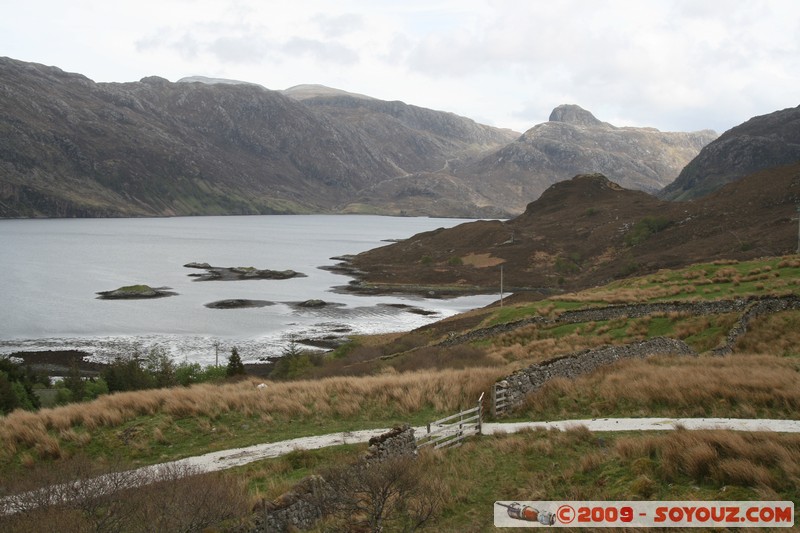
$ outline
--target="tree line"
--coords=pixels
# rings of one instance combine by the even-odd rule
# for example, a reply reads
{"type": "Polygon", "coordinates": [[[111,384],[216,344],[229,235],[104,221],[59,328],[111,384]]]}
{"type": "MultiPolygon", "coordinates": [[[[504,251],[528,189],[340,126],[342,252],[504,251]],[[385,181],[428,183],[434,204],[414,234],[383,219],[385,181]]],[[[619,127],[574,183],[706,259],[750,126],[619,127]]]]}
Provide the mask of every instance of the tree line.
{"type": "Polygon", "coordinates": [[[37,410],[43,405],[40,396],[43,390],[49,390],[54,405],[93,400],[103,394],[118,392],[191,385],[197,383],[222,380],[246,374],[245,369],[237,348],[232,347],[226,366],[207,365],[203,366],[196,362],[183,361],[175,363],[163,347],[156,346],[145,353],[135,350],[132,354],[116,356],[96,376],[84,377],[76,364],[72,364],[62,380],[55,382],[49,377],[7,357],[0,359],[0,412],[6,414],[16,409],[37,410]]]}

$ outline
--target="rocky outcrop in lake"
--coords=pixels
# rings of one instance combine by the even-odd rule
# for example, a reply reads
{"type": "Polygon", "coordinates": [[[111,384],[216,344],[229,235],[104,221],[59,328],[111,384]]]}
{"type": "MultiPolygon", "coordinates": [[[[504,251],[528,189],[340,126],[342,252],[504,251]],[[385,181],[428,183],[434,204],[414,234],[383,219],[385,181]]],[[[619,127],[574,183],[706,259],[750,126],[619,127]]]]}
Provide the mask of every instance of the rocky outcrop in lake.
{"type": "Polygon", "coordinates": [[[282,270],[258,269],[254,267],[215,267],[205,263],[190,262],[183,266],[187,268],[202,269],[206,271],[204,274],[197,273],[189,274],[189,276],[196,278],[195,281],[221,281],[244,280],[281,280],[299,277],[308,277],[304,274],[291,270],[282,270]]]}
{"type": "Polygon", "coordinates": [[[148,299],[173,296],[178,293],[172,292],[170,287],[151,287],[147,285],[131,285],[129,286],[124,286],[114,290],[97,292],[99,299],[148,299]]]}
{"type": "Polygon", "coordinates": [[[226,299],[205,304],[205,307],[213,309],[231,309],[254,308],[259,308],[274,305],[274,302],[271,302],[263,300],[237,299],[226,299]]]}

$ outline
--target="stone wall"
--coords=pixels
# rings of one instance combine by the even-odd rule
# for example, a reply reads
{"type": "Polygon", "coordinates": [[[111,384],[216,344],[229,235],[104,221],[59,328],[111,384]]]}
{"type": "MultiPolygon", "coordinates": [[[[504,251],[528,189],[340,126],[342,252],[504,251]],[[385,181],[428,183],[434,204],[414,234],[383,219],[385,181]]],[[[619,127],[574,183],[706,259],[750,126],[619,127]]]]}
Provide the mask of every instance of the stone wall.
{"type": "Polygon", "coordinates": [[[462,335],[457,335],[440,342],[439,346],[447,346],[479,340],[504,333],[533,324],[563,324],[605,321],[626,317],[637,318],[659,314],[678,313],[696,316],[737,312],[742,312],[754,306],[764,310],[777,309],[800,308],[800,297],[793,295],[779,297],[761,297],[739,298],[728,300],[700,301],[694,302],[684,301],[638,304],[627,304],[588,308],[565,311],[553,319],[540,316],[534,316],[519,320],[487,327],[471,331],[462,335]]]}
{"type": "Polygon", "coordinates": [[[379,436],[369,439],[369,448],[362,460],[367,463],[383,460],[390,457],[413,456],[417,455],[417,446],[414,431],[408,424],[405,424],[394,428],[390,431],[379,436]]]}
{"type": "MultiPolygon", "coordinates": [[[[656,337],[648,340],[617,346],[607,346],[602,348],[577,352],[561,356],[517,371],[497,383],[496,390],[505,392],[506,400],[506,410],[519,406],[523,401],[525,396],[537,390],[548,381],[556,377],[573,378],[590,373],[600,367],[625,359],[639,359],[655,355],[697,355],[684,341],[663,337],[656,337]]],[[[494,413],[499,415],[495,408],[494,413]]]]}
{"type": "Polygon", "coordinates": [[[790,295],[781,297],[767,297],[748,300],[748,305],[737,322],[728,333],[725,343],[711,351],[716,355],[726,355],[731,353],[735,344],[739,337],[745,334],[750,321],[764,315],[790,310],[800,309],[800,297],[796,295],[790,295]]]}
{"type": "MultiPolygon", "coordinates": [[[[303,479],[290,491],[271,502],[264,502],[262,511],[254,517],[254,527],[248,530],[248,533],[284,532],[311,529],[323,515],[323,501],[336,498],[332,488],[321,476],[314,475],[303,479]]],[[[349,466],[349,468],[363,468],[373,463],[382,461],[390,457],[415,456],[417,451],[414,429],[406,424],[369,440],[369,447],[359,462],[349,466]]]]}

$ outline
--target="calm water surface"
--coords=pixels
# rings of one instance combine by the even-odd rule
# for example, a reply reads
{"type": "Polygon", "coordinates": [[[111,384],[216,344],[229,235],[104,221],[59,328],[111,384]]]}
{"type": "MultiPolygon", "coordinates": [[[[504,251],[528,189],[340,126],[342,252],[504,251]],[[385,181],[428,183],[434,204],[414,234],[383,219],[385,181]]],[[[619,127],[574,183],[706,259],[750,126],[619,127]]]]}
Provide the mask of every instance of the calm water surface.
{"type": "Polygon", "coordinates": [[[450,315],[490,303],[496,296],[477,296],[445,300],[387,296],[371,297],[334,293],[331,288],[347,284],[350,278],[321,270],[320,266],[334,264],[333,255],[353,254],[387,244],[382,240],[406,238],[423,231],[456,225],[466,220],[449,219],[312,215],[296,216],[188,217],[136,219],[84,219],[0,220],[0,354],[23,350],[80,348],[101,357],[160,344],[176,357],[208,363],[213,361],[215,341],[226,351],[235,344],[246,361],[279,355],[290,337],[324,336],[333,332],[367,333],[408,330],[450,315]],[[248,266],[278,270],[293,269],[309,277],[280,280],[197,282],[187,275],[201,271],[182,267],[192,261],[219,266],[248,266]],[[149,300],[96,300],[96,292],[139,283],[172,288],[179,296],[149,300]],[[233,298],[268,300],[276,305],[252,309],[208,309],[203,304],[233,298]],[[290,303],[318,299],[343,305],[318,309],[299,309],[290,303]],[[421,316],[390,304],[405,304],[436,313],[432,316],[421,316]]]}

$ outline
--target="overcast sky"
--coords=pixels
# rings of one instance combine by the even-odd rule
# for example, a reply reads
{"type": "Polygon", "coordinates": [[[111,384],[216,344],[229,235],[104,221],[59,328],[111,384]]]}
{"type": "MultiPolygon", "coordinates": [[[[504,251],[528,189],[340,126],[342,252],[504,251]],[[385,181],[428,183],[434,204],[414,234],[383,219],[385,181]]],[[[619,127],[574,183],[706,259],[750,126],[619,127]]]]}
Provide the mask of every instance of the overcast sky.
{"type": "Polygon", "coordinates": [[[299,84],[316,83],[377,97],[457,113],[483,123],[523,131],[547,119],[553,107],[574,102],[614,125],[650,126],[667,131],[691,131],[709,128],[722,132],[754,116],[800,104],[800,2],[796,0],[545,0],[363,0],[102,0],[0,0],[0,56],[51,65],[101,81],[134,81],[153,74],[175,81],[191,74],[256,82],[270,89],[283,89],[299,84]]]}

